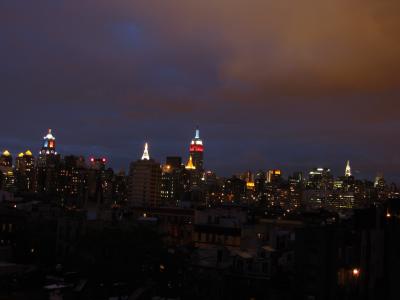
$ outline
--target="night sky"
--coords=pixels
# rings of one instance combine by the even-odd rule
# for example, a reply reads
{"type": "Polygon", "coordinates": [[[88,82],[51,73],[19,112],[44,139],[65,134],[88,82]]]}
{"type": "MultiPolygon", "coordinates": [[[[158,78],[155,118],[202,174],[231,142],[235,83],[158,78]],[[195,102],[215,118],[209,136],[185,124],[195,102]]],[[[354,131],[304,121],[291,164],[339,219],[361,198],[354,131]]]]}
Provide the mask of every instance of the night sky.
{"type": "Polygon", "coordinates": [[[53,128],[60,154],[104,155],[109,157],[112,167],[127,169],[129,162],[140,157],[144,142],[149,141],[151,155],[162,163],[167,155],[180,155],[187,159],[188,145],[198,124],[206,147],[205,166],[222,175],[248,170],[282,168],[286,173],[318,166],[330,166],[337,175],[344,172],[345,160],[350,159],[357,178],[373,178],[379,170],[388,178],[400,182],[400,98],[400,0],[323,0],[315,1],[273,0],[195,0],[132,0],[128,1],[108,0],[0,0],[0,98],[1,106],[0,147],[16,153],[29,148],[37,153],[47,128],[53,128]]]}

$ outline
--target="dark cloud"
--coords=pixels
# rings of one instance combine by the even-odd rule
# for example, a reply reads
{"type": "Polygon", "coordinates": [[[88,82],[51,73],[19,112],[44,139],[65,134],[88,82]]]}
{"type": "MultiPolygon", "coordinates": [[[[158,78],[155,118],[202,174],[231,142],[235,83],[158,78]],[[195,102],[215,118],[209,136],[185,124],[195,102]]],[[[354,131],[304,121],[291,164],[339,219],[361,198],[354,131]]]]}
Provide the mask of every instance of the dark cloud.
{"type": "Polygon", "coordinates": [[[0,97],[3,108],[0,145],[18,151],[24,147],[39,148],[41,136],[48,127],[55,128],[62,152],[108,154],[116,166],[124,167],[139,154],[144,140],[150,140],[152,153],[161,160],[165,155],[178,154],[186,156],[187,144],[197,123],[201,126],[207,149],[207,166],[225,174],[246,169],[281,167],[288,171],[324,164],[342,171],[344,161],[350,157],[362,176],[371,176],[377,171],[383,171],[396,180],[400,161],[397,137],[400,132],[398,118],[400,87],[400,35],[399,0],[267,1],[263,0],[165,1],[91,0],[69,1],[37,1],[5,0],[0,3],[0,97]]]}

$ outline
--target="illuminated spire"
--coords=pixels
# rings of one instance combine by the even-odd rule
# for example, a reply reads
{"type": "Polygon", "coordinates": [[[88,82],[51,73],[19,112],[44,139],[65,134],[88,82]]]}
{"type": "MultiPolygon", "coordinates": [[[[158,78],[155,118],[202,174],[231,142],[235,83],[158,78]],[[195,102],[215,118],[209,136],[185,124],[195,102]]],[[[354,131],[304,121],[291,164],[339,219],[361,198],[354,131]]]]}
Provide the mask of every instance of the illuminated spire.
{"type": "Polygon", "coordinates": [[[150,160],[150,158],[148,150],[148,144],[146,141],[144,148],[144,150],[141,160],[150,160]]]}
{"type": "Polygon", "coordinates": [[[191,170],[195,170],[196,168],[193,163],[191,154],[189,157],[189,160],[185,167],[186,169],[191,170]]]}
{"type": "Polygon", "coordinates": [[[47,134],[44,138],[46,140],[55,140],[55,138],[52,134],[52,129],[48,129],[48,133],[47,134]]]}
{"type": "Polygon", "coordinates": [[[347,160],[345,171],[345,175],[346,177],[350,177],[351,175],[351,169],[349,160],[347,160]]]}
{"type": "Polygon", "coordinates": [[[195,139],[200,139],[199,127],[197,125],[195,133],[195,139]]]}
{"type": "Polygon", "coordinates": [[[42,148],[40,152],[41,155],[55,155],[57,154],[56,149],[56,138],[53,136],[52,131],[51,129],[48,129],[48,133],[43,137],[44,140],[42,148]]]}

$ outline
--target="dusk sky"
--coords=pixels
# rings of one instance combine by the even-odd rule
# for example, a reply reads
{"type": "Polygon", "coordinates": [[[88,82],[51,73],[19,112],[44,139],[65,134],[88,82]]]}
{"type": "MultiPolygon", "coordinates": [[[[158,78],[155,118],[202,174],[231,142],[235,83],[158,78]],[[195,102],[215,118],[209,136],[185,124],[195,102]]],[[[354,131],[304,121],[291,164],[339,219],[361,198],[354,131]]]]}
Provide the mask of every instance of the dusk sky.
{"type": "Polygon", "coordinates": [[[318,166],[331,167],[336,175],[344,173],[345,161],[350,159],[356,177],[372,179],[380,170],[390,179],[400,183],[400,34],[400,0],[323,0],[317,1],[269,0],[181,0],[131,0],[127,1],[111,0],[0,0],[0,98],[1,108],[0,149],[10,149],[14,154],[29,148],[37,154],[48,127],[52,128],[61,154],[102,155],[109,157],[111,166],[127,170],[129,162],[139,158],[145,141],[149,142],[151,156],[163,163],[166,155],[181,155],[186,162],[188,155],[188,146],[198,124],[205,146],[205,167],[223,175],[250,170],[282,168],[286,173],[318,166]]]}

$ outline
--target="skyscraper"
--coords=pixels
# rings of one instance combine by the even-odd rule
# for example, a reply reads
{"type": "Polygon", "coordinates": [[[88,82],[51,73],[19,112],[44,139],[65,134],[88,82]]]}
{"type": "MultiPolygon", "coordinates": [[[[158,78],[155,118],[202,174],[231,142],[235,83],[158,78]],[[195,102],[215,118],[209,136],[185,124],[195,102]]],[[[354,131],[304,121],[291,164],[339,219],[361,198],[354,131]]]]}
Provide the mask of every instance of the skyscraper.
{"type": "Polygon", "coordinates": [[[345,171],[345,175],[346,177],[350,177],[352,175],[351,171],[350,162],[351,161],[347,160],[346,165],[345,171]]]}
{"type": "Polygon", "coordinates": [[[42,147],[39,153],[39,158],[37,162],[37,170],[36,191],[40,193],[53,194],[58,193],[57,181],[60,162],[60,155],[56,151],[56,145],[55,138],[52,133],[52,129],[49,129],[47,134],[43,138],[43,142],[42,147]]]}
{"type": "Polygon", "coordinates": [[[41,156],[46,155],[53,154],[57,154],[56,149],[56,145],[55,138],[52,134],[52,130],[50,129],[48,129],[48,131],[47,135],[43,137],[44,141],[43,145],[41,149],[40,154],[41,156]]]}
{"type": "Polygon", "coordinates": [[[30,150],[27,150],[25,153],[21,152],[18,156],[16,160],[15,170],[16,174],[16,180],[17,190],[20,192],[34,192],[35,172],[34,168],[35,160],[30,150]]]}
{"type": "Polygon", "coordinates": [[[130,168],[129,177],[128,200],[133,206],[156,207],[160,205],[161,170],[160,164],[151,159],[148,150],[148,145],[146,142],[143,154],[141,159],[131,163],[130,168]]]}
{"type": "Polygon", "coordinates": [[[7,150],[5,150],[0,157],[0,172],[2,173],[0,185],[0,189],[4,189],[10,191],[14,190],[14,181],[13,163],[13,159],[11,153],[7,150]]]}
{"type": "Polygon", "coordinates": [[[176,206],[179,199],[184,189],[180,183],[180,179],[185,166],[182,165],[182,158],[177,156],[168,156],[166,159],[166,163],[162,167],[161,192],[161,197],[162,205],[171,206],[176,206]]]}
{"type": "Polygon", "coordinates": [[[204,170],[203,167],[203,154],[204,148],[202,140],[200,138],[199,128],[197,128],[195,133],[195,137],[191,140],[190,147],[190,156],[192,157],[193,163],[198,172],[202,172],[204,170]]]}

